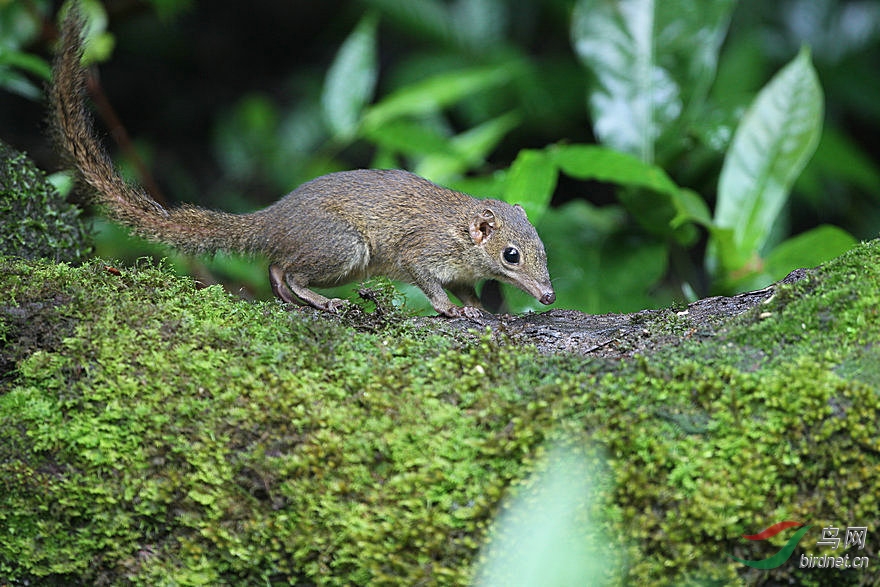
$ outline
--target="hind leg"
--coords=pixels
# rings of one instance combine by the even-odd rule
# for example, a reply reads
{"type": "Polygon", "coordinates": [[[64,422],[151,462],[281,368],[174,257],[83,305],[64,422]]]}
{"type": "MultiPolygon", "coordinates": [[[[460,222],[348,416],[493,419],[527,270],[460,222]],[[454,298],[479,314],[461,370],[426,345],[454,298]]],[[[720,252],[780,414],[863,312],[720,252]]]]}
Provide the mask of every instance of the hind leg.
{"type": "Polygon", "coordinates": [[[270,282],[274,294],[286,303],[303,303],[321,310],[334,312],[347,302],[337,298],[330,299],[315,292],[310,287],[331,287],[344,284],[367,275],[371,257],[368,244],[361,233],[343,219],[313,211],[312,217],[299,229],[273,245],[275,249],[269,271],[270,282]],[[322,226],[332,226],[336,228],[330,235],[324,230],[318,230],[322,226]]]}
{"type": "Polygon", "coordinates": [[[275,264],[271,264],[269,268],[270,285],[274,295],[286,303],[289,303],[301,305],[302,301],[294,296],[290,289],[286,284],[283,269],[275,264]]]}
{"type": "Polygon", "coordinates": [[[280,265],[273,264],[269,266],[270,283],[273,293],[284,302],[300,305],[306,304],[321,310],[334,312],[347,303],[346,301],[338,298],[330,299],[315,292],[300,284],[294,275],[284,271],[280,265]]]}

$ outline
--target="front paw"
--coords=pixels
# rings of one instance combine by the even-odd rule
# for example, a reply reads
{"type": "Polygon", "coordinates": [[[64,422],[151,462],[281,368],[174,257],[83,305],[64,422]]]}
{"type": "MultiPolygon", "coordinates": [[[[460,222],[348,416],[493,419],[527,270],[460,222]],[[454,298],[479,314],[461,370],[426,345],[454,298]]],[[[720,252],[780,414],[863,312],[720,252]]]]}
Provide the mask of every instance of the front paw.
{"type": "Polygon", "coordinates": [[[467,317],[475,320],[483,317],[483,312],[480,308],[472,306],[466,306],[462,308],[463,314],[467,317]]]}

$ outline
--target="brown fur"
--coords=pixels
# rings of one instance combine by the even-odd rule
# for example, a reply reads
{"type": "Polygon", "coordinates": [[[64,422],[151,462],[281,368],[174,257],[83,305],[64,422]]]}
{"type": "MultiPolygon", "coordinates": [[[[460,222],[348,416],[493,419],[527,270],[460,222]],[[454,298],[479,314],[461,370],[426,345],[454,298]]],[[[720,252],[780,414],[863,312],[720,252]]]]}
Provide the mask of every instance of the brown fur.
{"type": "Polygon", "coordinates": [[[479,304],[473,285],[479,280],[491,277],[518,286],[547,305],[556,299],[547,272],[544,247],[521,207],[494,200],[480,200],[436,185],[409,172],[398,170],[359,170],[329,174],[307,182],[271,206],[250,214],[236,215],[187,205],[171,209],[163,208],[138,186],[129,184],[120,177],[96,137],[84,100],[85,71],[80,64],[82,51],[82,24],[73,11],[63,25],[61,50],[54,64],[54,82],[50,90],[52,122],[58,147],[111,217],[142,236],[194,254],[221,251],[264,255],[270,259],[270,281],[275,294],[286,302],[303,302],[324,310],[334,310],[343,302],[328,299],[312,291],[309,286],[326,287],[380,274],[420,286],[438,312],[446,316],[477,315],[479,304]],[[467,307],[461,309],[450,302],[444,287],[456,294],[467,307]],[[518,263],[509,263],[511,246],[518,251],[518,263]]]}

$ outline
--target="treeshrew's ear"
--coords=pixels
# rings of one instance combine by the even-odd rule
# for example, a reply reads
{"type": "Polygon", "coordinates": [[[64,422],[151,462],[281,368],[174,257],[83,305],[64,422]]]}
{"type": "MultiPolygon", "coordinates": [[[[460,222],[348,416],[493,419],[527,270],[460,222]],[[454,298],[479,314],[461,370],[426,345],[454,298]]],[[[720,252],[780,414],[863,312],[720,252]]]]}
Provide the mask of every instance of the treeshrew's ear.
{"type": "Polygon", "coordinates": [[[492,210],[487,208],[475,216],[470,225],[469,232],[474,244],[481,244],[490,238],[496,228],[496,217],[492,210]]]}
{"type": "Polygon", "coordinates": [[[513,207],[520,212],[523,216],[527,218],[527,215],[525,210],[521,205],[517,203],[513,207]]]}

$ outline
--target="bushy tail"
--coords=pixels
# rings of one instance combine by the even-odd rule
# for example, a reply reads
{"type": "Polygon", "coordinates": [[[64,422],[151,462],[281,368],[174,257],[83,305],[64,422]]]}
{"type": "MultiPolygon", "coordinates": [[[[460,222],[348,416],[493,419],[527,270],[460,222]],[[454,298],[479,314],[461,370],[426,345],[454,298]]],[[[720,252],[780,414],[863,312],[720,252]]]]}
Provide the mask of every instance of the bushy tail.
{"type": "Polygon", "coordinates": [[[254,240],[254,235],[262,233],[255,224],[259,222],[259,215],[236,215],[189,206],[167,210],[154,200],[139,186],[127,183],[118,173],[94,133],[92,119],[86,107],[84,97],[86,70],[81,66],[83,23],[75,9],[71,9],[63,24],[61,47],[53,66],[53,82],[50,88],[50,115],[55,141],[69,164],[77,169],[81,180],[91,190],[98,201],[104,205],[110,217],[130,227],[139,235],[192,253],[213,252],[219,250],[234,252],[257,252],[264,247],[254,240]]]}

